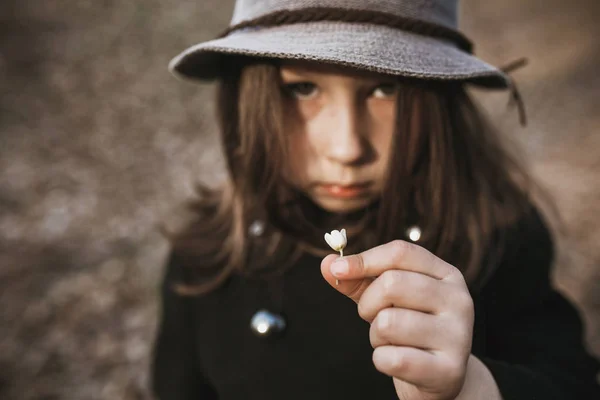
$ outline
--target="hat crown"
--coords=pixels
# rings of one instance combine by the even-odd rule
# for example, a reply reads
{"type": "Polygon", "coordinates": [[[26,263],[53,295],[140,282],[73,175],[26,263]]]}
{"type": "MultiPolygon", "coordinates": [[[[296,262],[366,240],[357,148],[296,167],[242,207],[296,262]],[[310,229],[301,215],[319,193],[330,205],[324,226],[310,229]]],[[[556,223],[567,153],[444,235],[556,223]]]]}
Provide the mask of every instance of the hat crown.
{"type": "Polygon", "coordinates": [[[231,22],[232,26],[244,21],[254,19],[273,12],[288,10],[298,10],[308,8],[332,8],[368,11],[392,14],[396,16],[421,20],[457,30],[457,16],[458,0],[237,0],[231,22]]]}

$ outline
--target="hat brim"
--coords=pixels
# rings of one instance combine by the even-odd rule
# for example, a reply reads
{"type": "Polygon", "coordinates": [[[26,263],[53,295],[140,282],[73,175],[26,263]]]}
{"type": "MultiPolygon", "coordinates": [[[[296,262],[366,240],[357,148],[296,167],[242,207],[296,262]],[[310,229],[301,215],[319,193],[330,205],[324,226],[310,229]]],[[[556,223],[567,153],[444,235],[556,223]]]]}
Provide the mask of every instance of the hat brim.
{"type": "Polygon", "coordinates": [[[450,81],[464,81],[492,88],[508,88],[511,79],[499,69],[458,48],[452,42],[378,25],[335,22],[310,22],[258,29],[254,28],[233,33],[225,37],[192,46],[171,60],[169,68],[172,73],[181,78],[209,81],[218,78],[228,55],[243,55],[247,56],[317,61],[410,78],[450,81]]]}

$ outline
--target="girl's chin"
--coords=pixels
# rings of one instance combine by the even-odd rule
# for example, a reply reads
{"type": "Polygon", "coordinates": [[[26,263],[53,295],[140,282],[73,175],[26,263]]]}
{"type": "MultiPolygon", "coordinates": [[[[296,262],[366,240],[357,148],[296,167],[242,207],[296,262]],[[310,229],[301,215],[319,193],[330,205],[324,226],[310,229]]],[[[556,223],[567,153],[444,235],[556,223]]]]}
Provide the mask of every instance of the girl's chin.
{"type": "Polygon", "coordinates": [[[357,211],[366,207],[372,203],[373,199],[363,197],[359,198],[346,199],[324,198],[313,198],[312,200],[319,206],[325,210],[329,212],[336,213],[347,213],[357,211]]]}

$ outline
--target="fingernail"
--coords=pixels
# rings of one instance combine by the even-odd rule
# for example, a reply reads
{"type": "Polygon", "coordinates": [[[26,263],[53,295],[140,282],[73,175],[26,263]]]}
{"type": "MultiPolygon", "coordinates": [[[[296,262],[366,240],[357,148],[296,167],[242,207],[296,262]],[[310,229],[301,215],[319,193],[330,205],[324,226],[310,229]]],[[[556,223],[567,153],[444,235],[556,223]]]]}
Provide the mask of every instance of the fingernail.
{"type": "Polygon", "coordinates": [[[332,263],[331,268],[331,273],[336,277],[343,277],[348,274],[349,270],[349,267],[347,261],[342,259],[338,259],[332,263]]]}

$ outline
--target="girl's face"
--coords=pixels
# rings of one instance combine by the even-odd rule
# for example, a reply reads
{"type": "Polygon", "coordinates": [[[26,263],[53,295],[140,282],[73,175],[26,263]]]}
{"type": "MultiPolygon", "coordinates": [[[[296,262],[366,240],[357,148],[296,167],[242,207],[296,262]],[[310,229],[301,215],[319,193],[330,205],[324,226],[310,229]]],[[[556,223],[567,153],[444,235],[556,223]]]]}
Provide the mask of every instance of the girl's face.
{"type": "Polygon", "coordinates": [[[285,103],[285,128],[289,137],[289,157],[285,178],[293,185],[302,191],[318,205],[331,212],[350,212],[365,207],[380,196],[391,151],[395,120],[398,85],[393,78],[378,74],[352,71],[338,67],[294,62],[287,62],[280,67],[281,79],[288,99],[285,103]]]}

